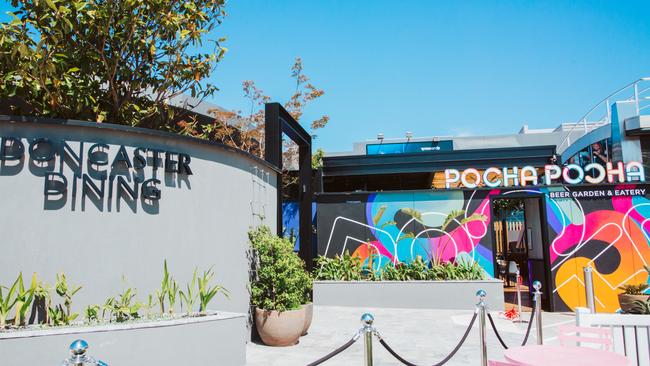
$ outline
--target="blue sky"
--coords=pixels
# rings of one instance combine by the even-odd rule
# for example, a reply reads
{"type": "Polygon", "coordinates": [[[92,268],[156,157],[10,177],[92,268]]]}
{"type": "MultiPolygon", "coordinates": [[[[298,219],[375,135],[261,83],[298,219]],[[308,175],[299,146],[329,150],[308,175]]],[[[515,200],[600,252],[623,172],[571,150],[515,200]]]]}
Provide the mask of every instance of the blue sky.
{"type": "Polygon", "coordinates": [[[318,134],[315,144],[329,151],[350,150],[352,142],[373,138],[381,131],[387,137],[402,137],[407,129],[417,136],[516,133],[524,122],[532,128],[554,127],[560,123],[575,120],[606,95],[637,78],[650,75],[650,1],[636,1],[333,1],[277,0],[273,1],[231,0],[227,6],[228,16],[213,36],[226,36],[229,50],[212,79],[222,89],[211,101],[229,109],[247,109],[241,90],[241,81],[251,79],[276,101],[284,102],[294,90],[288,72],[295,56],[301,56],[312,82],[326,91],[326,95],[307,108],[305,120],[326,114],[331,117],[330,124],[318,134]]]}

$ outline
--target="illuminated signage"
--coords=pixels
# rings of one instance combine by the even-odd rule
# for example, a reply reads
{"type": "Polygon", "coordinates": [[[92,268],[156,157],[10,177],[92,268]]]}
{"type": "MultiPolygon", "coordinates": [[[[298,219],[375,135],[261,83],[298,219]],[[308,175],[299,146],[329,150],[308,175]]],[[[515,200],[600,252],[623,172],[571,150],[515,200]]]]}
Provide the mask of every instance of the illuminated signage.
{"type": "Polygon", "coordinates": [[[476,188],[480,186],[485,186],[490,188],[503,187],[518,187],[544,185],[549,185],[557,183],[562,183],[574,185],[583,183],[596,184],[605,182],[612,183],[645,182],[645,174],[643,165],[639,162],[615,163],[608,162],[605,166],[595,163],[588,164],[584,167],[574,164],[569,164],[565,166],[547,165],[543,168],[543,174],[539,175],[537,169],[531,166],[517,167],[490,167],[481,172],[477,169],[471,168],[460,171],[456,169],[445,169],[445,187],[450,188],[458,186],[469,188],[476,188]]]}

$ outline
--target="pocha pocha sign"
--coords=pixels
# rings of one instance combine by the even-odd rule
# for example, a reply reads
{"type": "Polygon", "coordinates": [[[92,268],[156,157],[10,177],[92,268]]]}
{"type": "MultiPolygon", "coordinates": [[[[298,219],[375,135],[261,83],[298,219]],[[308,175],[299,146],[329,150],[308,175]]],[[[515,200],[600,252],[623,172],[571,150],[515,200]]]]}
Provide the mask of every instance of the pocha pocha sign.
{"type": "Polygon", "coordinates": [[[532,166],[514,167],[490,167],[481,172],[473,167],[460,171],[456,169],[445,169],[445,185],[447,189],[460,185],[465,188],[476,188],[480,186],[485,186],[490,188],[507,187],[519,187],[558,184],[568,184],[573,185],[585,183],[598,184],[605,182],[612,183],[636,183],[645,182],[645,174],[643,164],[634,161],[626,163],[620,162],[614,164],[609,161],[605,166],[595,163],[590,163],[583,167],[576,164],[569,164],[565,166],[550,164],[544,167],[542,176],[539,176],[538,169],[532,166]]]}

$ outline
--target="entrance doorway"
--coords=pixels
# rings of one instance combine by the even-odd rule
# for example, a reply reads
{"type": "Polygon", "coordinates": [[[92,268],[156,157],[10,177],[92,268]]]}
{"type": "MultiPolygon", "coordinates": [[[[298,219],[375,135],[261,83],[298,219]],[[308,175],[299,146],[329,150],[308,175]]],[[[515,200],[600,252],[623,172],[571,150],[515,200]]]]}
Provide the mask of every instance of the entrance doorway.
{"type": "MultiPolygon", "coordinates": [[[[493,227],[495,272],[496,276],[504,281],[504,297],[507,309],[517,305],[517,294],[516,290],[517,278],[516,273],[519,272],[521,279],[520,287],[522,304],[522,311],[529,311],[533,305],[533,290],[531,285],[534,280],[541,281],[544,289],[549,289],[546,285],[546,262],[545,257],[548,247],[545,242],[544,228],[543,201],[541,196],[523,195],[525,196],[504,195],[492,198],[493,227]]],[[[549,306],[548,299],[543,294],[542,303],[543,309],[548,310],[549,306]]]]}

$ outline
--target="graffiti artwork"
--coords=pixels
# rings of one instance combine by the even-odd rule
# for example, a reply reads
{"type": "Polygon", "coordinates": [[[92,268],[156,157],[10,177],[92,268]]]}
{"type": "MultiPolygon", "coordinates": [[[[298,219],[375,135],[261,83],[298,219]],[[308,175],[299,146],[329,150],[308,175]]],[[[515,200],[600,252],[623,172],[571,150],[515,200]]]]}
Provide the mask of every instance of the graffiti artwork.
{"type": "Polygon", "coordinates": [[[388,263],[407,262],[419,256],[429,261],[477,261],[490,276],[495,276],[493,236],[491,232],[491,197],[506,197],[510,194],[543,195],[546,214],[547,261],[551,274],[554,311],[566,310],[585,305],[583,267],[588,264],[593,267],[597,310],[613,312],[618,309],[618,286],[648,282],[648,275],[643,266],[650,263],[650,199],[646,198],[647,185],[621,185],[617,186],[532,187],[524,189],[454,190],[419,192],[383,192],[329,197],[318,204],[318,253],[330,257],[348,251],[365,259],[373,255],[372,264],[378,267],[388,263]]]}

